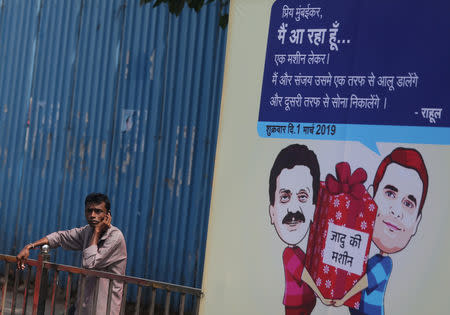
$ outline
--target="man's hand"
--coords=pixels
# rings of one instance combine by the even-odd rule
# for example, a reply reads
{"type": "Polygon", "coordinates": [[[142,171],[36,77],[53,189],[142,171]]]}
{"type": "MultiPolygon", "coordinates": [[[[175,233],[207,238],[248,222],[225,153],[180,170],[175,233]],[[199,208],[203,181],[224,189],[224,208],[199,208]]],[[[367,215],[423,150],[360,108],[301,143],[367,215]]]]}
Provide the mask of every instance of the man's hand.
{"type": "Polygon", "coordinates": [[[109,212],[104,218],[104,219],[97,224],[95,226],[93,234],[90,241],[89,245],[97,245],[102,235],[110,228],[111,224],[111,215],[109,212]]]}
{"type": "Polygon", "coordinates": [[[332,301],[334,305],[334,306],[338,307],[343,305],[345,302],[343,299],[338,299],[340,300],[336,300],[332,301]]]}
{"type": "Polygon", "coordinates": [[[104,218],[103,220],[98,223],[95,227],[95,232],[101,235],[107,231],[111,226],[111,215],[109,212],[104,218]]]}
{"type": "Polygon", "coordinates": [[[322,298],[320,298],[321,301],[324,305],[329,306],[333,304],[332,302],[334,302],[330,299],[322,298]]]}
{"type": "Polygon", "coordinates": [[[29,250],[32,246],[29,244],[22,249],[16,257],[17,261],[17,266],[18,270],[24,270],[26,261],[30,255],[29,250]]]}

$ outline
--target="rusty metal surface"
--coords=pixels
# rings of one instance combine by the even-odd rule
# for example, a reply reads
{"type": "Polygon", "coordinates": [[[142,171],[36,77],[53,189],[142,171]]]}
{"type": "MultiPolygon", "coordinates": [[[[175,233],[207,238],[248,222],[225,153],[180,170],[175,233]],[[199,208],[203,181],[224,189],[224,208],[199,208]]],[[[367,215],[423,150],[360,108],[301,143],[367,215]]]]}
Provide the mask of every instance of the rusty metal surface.
{"type": "MultiPolygon", "coordinates": [[[[201,289],[169,283],[147,279],[136,277],[118,275],[113,273],[82,268],[78,267],[47,262],[41,262],[39,260],[29,259],[26,261],[28,266],[38,267],[41,263],[46,270],[54,270],[60,272],[67,272],[73,274],[79,274],[85,277],[87,276],[103,278],[125,282],[129,284],[135,284],[141,286],[150,287],[155,289],[168,290],[166,291],[185,293],[199,296],[203,295],[201,289]]],[[[4,261],[16,264],[16,257],[9,255],[0,255],[0,261],[4,261]]]]}
{"type": "Polygon", "coordinates": [[[52,289],[51,300],[51,304],[50,315],[54,315],[55,310],[56,296],[56,292],[58,284],[58,272],[55,272],[53,276],[52,289]]]}
{"type": "MultiPolygon", "coordinates": [[[[135,314],[139,314],[143,287],[148,287],[152,289],[152,304],[149,313],[153,313],[156,294],[156,289],[165,293],[164,311],[167,315],[170,309],[171,295],[174,292],[180,292],[182,297],[178,312],[183,315],[184,311],[186,294],[195,296],[198,302],[202,295],[201,290],[195,288],[187,287],[166,283],[133,277],[117,275],[112,273],[92,270],[46,262],[40,254],[38,260],[28,259],[25,266],[29,267],[33,266],[36,270],[33,292],[34,290],[32,314],[44,314],[45,308],[40,306],[41,300],[47,297],[46,291],[49,284],[52,288],[50,307],[50,314],[54,314],[56,301],[55,297],[57,288],[60,285],[58,281],[58,274],[66,271],[69,275],[67,285],[68,290],[65,295],[64,306],[65,312],[67,312],[67,307],[70,296],[70,290],[72,275],[77,274],[82,275],[81,280],[80,296],[84,295],[84,286],[86,277],[90,277],[105,278],[110,280],[106,304],[110,305],[112,293],[111,280],[120,280],[125,284],[124,293],[125,297],[127,293],[128,284],[137,284],[138,288],[137,292],[135,314]],[[45,281],[43,275],[51,270],[55,271],[52,281],[45,281]]],[[[14,256],[6,255],[0,255],[0,261],[6,262],[4,281],[2,288],[2,295],[0,303],[1,307],[0,314],[4,314],[6,297],[6,293],[8,286],[8,281],[9,269],[11,265],[15,266],[16,260],[14,256]]],[[[20,271],[15,271],[13,294],[11,305],[11,312],[14,312],[19,276],[20,271]]],[[[28,270],[26,284],[26,289],[28,289],[31,268],[28,270]]],[[[22,314],[26,312],[25,299],[22,314]]],[[[98,292],[98,280],[95,291],[98,292]]],[[[95,301],[99,295],[95,293],[95,301]]],[[[26,298],[26,290],[23,297],[26,298]]],[[[125,308],[124,306],[121,312],[124,312],[125,308]]],[[[82,301],[79,298],[78,302],[82,301]]],[[[45,306],[45,303],[41,305],[45,306]]]]}
{"type": "Polygon", "coordinates": [[[8,286],[9,278],[8,280],[9,270],[9,264],[7,264],[5,268],[5,272],[3,284],[2,289],[1,299],[0,304],[0,314],[3,315],[5,314],[4,309],[5,311],[5,306],[7,290],[8,286]]]}
{"type": "Polygon", "coordinates": [[[66,284],[65,300],[64,305],[64,315],[68,315],[69,305],[71,292],[72,280],[72,275],[69,273],[66,284]]]}
{"type": "Polygon", "coordinates": [[[30,284],[31,274],[31,266],[28,266],[27,271],[26,279],[25,282],[25,286],[23,296],[23,302],[22,311],[22,315],[25,315],[26,313],[27,308],[28,304],[28,292],[30,284]]]}
{"type": "Polygon", "coordinates": [[[15,315],[15,311],[17,298],[18,289],[19,281],[19,271],[17,270],[15,270],[14,284],[13,289],[12,299],[11,308],[11,314],[14,315],[15,315]]]}

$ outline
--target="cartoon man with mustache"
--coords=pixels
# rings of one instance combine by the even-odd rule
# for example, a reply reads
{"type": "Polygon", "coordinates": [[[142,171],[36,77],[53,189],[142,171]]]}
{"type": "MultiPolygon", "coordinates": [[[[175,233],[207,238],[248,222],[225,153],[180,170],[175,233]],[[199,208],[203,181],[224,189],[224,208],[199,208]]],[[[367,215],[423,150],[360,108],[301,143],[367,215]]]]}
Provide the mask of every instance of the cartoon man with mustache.
{"type": "Polygon", "coordinates": [[[384,296],[393,265],[390,255],[403,250],[415,234],[422,217],[422,211],[427,194],[428,186],[428,173],[424,162],[420,153],[414,149],[400,147],[394,150],[382,160],[376,172],[373,184],[374,201],[378,204],[378,211],[374,226],[373,241],[380,253],[375,255],[368,260],[366,273],[342,299],[333,303],[337,306],[342,305],[348,298],[361,291],[362,295],[359,310],[349,308],[350,314],[359,314],[380,315],[384,314],[384,296]]]}
{"type": "Polygon", "coordinates": [[[310,314],[315,306],[316,302],[315,292],[324,304],[330,305],[330,300],[324,298],[318,289],[304,265],[306,255],[297,245],[307,234],[314,216],[315,206],[318,196],[320,181],[320,171],[318,161],[314,152],[308,149],[305,145],[293,144],[281,150],[275,160],[270,173],[269,184],[269,190],[270,202],[269,211],[271,222],[281,240],[288,245],[283,253],[283,262],[285,273],[285,290],[283,302],[286,315],[310,314]]]}

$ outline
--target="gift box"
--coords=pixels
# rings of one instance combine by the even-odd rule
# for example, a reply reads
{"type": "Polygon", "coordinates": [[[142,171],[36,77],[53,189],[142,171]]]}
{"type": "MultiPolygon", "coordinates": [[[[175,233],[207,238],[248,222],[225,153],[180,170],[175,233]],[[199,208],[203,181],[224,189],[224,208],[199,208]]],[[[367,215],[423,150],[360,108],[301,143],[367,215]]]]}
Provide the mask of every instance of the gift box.
{"type": "MultiPolygon", "coordinates": [[[[367,178],[366,170],[359,168],[351,173],[349,164],[345,162],[336,164],[336,172],[337,178],[330,174],[327,175],[325,182],[321,182],[313,222],[310,227],[307,251],[306,266],[322,295],[326,298],[337,300],[342,298],[357,282],[365,273],[377,210],[377,206],[363,185],[367,178]]],[[[358,309],[361,296],[360,292],[346,301],[345,305],[358,309]]]]}

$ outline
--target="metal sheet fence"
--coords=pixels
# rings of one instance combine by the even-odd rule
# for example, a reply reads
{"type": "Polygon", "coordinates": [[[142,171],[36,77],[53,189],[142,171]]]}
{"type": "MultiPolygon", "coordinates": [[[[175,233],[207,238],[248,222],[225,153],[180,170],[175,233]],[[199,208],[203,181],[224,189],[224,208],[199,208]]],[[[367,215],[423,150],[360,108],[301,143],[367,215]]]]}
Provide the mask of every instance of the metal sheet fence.
{"type": "MultiPolygon", "coordinates": [[[[195,287],[201,286],[223,70],[226,32],[218,27],[218,5],[210,4],[198,14],[186,8],[178,18],[169,14],[166,7],[140,6],[137,0],[0,0],[0,253],[15,255],[23,245],[55,230],[84,225],[83,208],[84,195],[92,191],[106,192],[111,197],[113,223],[124,232],[128,249],[127,275],[147,278],[195,287]]],[[[80,256],[58,250],[56,259],[58,263],[78,265],[80,256]]]]}

